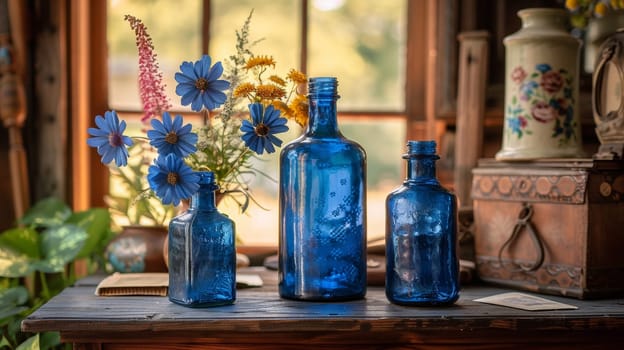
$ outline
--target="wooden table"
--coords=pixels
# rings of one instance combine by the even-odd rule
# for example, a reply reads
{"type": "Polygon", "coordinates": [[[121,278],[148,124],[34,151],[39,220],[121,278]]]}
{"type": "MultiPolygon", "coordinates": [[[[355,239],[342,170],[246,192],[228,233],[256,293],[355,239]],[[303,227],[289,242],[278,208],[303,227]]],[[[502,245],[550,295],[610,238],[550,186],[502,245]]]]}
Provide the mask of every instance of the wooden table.
{"type": "Polygon", "coordinates": [[[94,292],[98,279],[88,278],[62,292],[23,321],[22,329],[29,332],[60,331],[62,340],[71,343],[78,349],[174,349],[199,348],[222,349],[367,349],[396,348],[527,349],[547,348],[552,349],[624,349],[624,298],[607,300],[587,301],[550,296],[546,298],[578,306],[578,310],[532,312],[474,302],[473,299],[509,291],[488,286],[468,286],[462,289],[461,297],[455,306],[442,308],[419,308],[398,306],[388,303],[382,287],[369,287],[365,300],[334,303],[301,302],[279,299],[276,286],[277,272],[251,268],[262,276],[265,287],[239,290],[235,305],[204,309],[192,309],[173,304],[165,297],[97,297],[94,292]]]}

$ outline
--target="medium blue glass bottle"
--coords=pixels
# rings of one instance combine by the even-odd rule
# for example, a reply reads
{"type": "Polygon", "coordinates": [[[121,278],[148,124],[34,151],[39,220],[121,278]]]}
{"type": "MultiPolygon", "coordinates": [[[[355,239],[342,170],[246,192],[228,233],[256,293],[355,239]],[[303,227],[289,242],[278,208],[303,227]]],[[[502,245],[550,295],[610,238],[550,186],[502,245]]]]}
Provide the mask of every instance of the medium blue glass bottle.
{"type": "Polygon", "coordinates": [[[336,77],[322,77],[309,79],[309,121],[306,133],[283,148],[280,157],[279,289],[280,297],[302,300],[333,301],[364,298],[366,291],[366,154],[360,145],[345,138],[339,130],[337,122],[336,103],[338,98],[336,77]]]}
{"type": "Polygon", "coordinates": [[[218,188],[215,182],[214,174],[208,171],[198,172],[200,179],[198,192],[192,196],[189,209],[171,220],[169,227],[168,255],[169,263],[169,282],[168,297],[172,302],[190,307],[206,307],[232,304],[236,297],[236,270],[235,227],[234,222],[226,216],[218,212],[215,203],[215,192],[218,188]]]}
{"type": "Polygon", "coordinates": [[[432,141],[409,141],[407,145],[408,149],[403,158],[407,160],[407,177],[402,186],[390,193],[386,201],[386,296],[392,303],[404,305],[424,306],[453,304],[459,297],[459,263],[456,251],[457,224],[456,220],[456,196],[441,186],[436,178],[435,161],[440,158],[436,155],[436,143],[432,141]]]}

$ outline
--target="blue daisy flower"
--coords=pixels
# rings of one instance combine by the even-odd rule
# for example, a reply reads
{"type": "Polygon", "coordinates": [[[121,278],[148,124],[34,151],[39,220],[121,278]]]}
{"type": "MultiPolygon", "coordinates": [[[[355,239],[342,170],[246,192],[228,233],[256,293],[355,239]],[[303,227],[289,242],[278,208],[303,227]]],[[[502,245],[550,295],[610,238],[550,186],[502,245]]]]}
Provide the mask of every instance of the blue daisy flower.
{"type": "Polygon", "coordinates": [[[157,119],[152,119],[151,124],[153,129],[147,131],[147,135],[150,140],[150,144],[157,149],[160,155],[167,155],[172,153],[181,158],[185,157],[197,150],[195,145],[198,139],[197,134],[191,132],[192,126],[190,123],[183,126],[183,117],[177,114],[173,120],[168,112],[164,112],[162,118],[162,122],[157,119]]]}
{"type": "Polygon", "coordinates": [[[199,175],[192,170],[182,159],[177,157],[173,154],[169,154],[165,156],[159,156],[149,168],[147,177],[150,187],[161,200],[163,204],[172,204],[177,206],[182,199],[190,198],[199,188],[199,175]]]}
{"type": "Polygon", "coordinates": [[[276,151],[273,145],[281,146],[282,141],[274,135],[288,131],[287,123],[287,119],[280,117],[280,111],[271,105],[265,109],[261,103],[254,103],[249,105],[252,122],[248,120],[243,120],[240,130],[243,132],[242,138],[248,148],[260,155],[266,150],[268,154],[276,151]]]}
{"type": "Polygon", "coordinates": [[[215,109],[221,105],[226,101],[226,95],[222,92],[230,87],[229,81],[217,79],[223,74],[223,68],[221,62],[217,62],[211,68],[211,57],[203,54],[202,58],[194,63],[185,61],[180,66],[181,72],[175,73],[175,79],[178,83],[176,90],[176,94],[181,96],[181,105],[185,105],[191,104],[192,111],[200,111],[204,107],[209,110],[215,109]]]}
{"type": "Polygon", "coordinates": [[[104,117],[97,115],[95,121],[97,128],[88,128],[88,132],[92,137],[87,139],[87,144],[91,147],[97,148],[98,154],[102,156],[102,163],[107,164],[114,160],[117,166],[126,166],[128,157],[128,147],[133,145],[133,141],[130,137],[123,135],[126,128],[126,121],[120,122],[116,111],[106,111],[104,117]]]}

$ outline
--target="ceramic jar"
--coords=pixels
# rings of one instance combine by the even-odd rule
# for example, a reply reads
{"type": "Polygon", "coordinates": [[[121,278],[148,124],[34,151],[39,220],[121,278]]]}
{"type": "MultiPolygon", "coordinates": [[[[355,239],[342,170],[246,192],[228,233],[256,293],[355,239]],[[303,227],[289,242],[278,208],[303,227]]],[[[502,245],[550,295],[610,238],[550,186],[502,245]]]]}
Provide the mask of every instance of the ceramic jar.
{"type": "Polygon", "coordinates": [[[163,244],[168,232],[166,227],[162,226],[153,226],[131,225],[129,226],[124,226],[122,232],[118,235],[107,245],[106,254],[109,263],[115,272],[121,272],[134,273],[151,272],[166,272],[167,268],[162,253],[163,244]]]}
{"type": "Polygon", "coordinates": [[[548,8],[533,8],[519,11],[518,15],[522,22],[522,28],[504,39],[506,50],[505,81],[505,105],[502,149],[496,154],[496,159],[508,161],[547,158],[582,157],[582,144],[578,109],[580,58],[580,41],[568,33],[569,14],[564,9],[548,8]]]}

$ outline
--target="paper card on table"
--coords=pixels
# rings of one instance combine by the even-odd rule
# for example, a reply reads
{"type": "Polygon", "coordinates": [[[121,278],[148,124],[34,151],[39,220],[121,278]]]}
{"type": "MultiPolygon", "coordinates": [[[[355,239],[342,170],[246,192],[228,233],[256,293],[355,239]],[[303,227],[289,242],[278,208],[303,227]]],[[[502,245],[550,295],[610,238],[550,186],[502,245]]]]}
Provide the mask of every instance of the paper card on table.
{"type": "Polygon", "coordinates": [[[119,273],[117,272],[107,277],[97,286],[95,294],[102,296],[140,295],[163,296],[167,296],[168,284],[168,273],[119,273]]]}
{"type": "MultiPolygon", "coordinates": [[[[96,289],[95,294],[101,296],[127,296],[134,295],[157,296],[166,296],[168,293],[168,285],[169,281],[167,273],[120,273],[116,272],[102,280],[96,289]]],[[[261,287],[263,282],[259,275],[253,274],[243,274],[237,273],[236,280],[236,288],[243,288],[261,287]]]]}
{"type": "Polygon", "coordinates": [[[562,303],[531,295],[515,292],[506,293],[500,294],[473,300],[479,302],[502,306],[514,308],[531,311],[560,310],[568,310],[579,309],[576,306],[562,303]]]}

